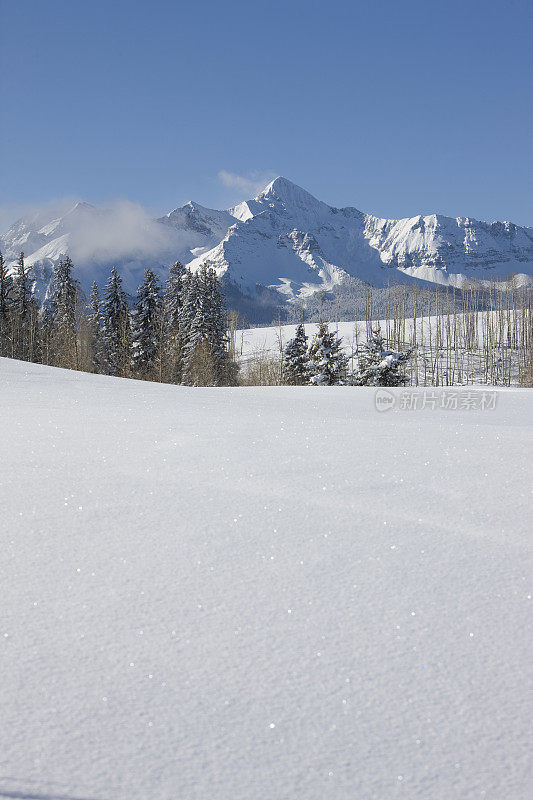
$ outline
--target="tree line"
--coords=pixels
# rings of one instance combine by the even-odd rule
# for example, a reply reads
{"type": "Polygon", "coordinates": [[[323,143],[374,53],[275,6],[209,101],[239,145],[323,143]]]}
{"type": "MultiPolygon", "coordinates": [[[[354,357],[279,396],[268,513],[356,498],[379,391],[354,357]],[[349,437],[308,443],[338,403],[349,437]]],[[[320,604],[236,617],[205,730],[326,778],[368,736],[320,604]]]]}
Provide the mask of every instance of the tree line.
{"type": "Polygon", "coordinates": [[[43,303],[39,304],[32,291],[33,277],[21,253],[13,274],[9,273],[4,259],[0,253],[0,355],[49,365],[110,375],[196,386],[236,385],[238,368],[229,351],[225,302],[215,270],[206,263],[194,275],[178,261],[170,268],[168,278],[163,286],[152,269],[146,269],[131,308],[118,271],[114,267],[102,292],[94,282],[87,302],[74,275],[74,264],[68,256],[61,259],[54,268],[51,284],[43,303]]]}
{"type": "Polygon", "coordinates": [[[533,290],[510,283],[483,289],[467,285],[457,292],[437,287],[421,292],[396,285],[390,290],[383,334],[377,329],[373,287],[366,287],[365,308],[366,342],[360,342],[356,325],[350,352],[323,321],[310,344],[301,324],[295,337],[285,348],[280,341],[279,357],[257,357],[248,362],[240,375],[236,357],[235,331],[238,314],[227,311],[219,280],[209,263],[193,274],[178,262],[173,265],[163,286],[153,271],[148,269],[132,303],[123,289],[121,276],[114,267],[101,293],[95,282],[87,301],[74,275],[74,265],[69,257],[62,258],[56,266],[46,295],[41,305],[33,293],[34,278],[21,253],[13,271],[9,271],[0,252],[0,355],[49,365],[104,374],[196,386],[292,384],[297,385],[431,385],[435,386],[476,383],[533,386],[533,290]]]}
{"type": "MultiPolygon", "coordinates": [[[[207,263],[193,274],[179,262],[170,267],[168,277],[163,287],[153,270],[147,268],[131,308],[119,273],[114,266],[101,294],[95,281],[87,301],[74,274],[74,264],[68,256],[61,258],[54,268],[51,282],[43,303],[39,304],[33,293],[33,278],[21,252],[14,273],[10,274],[0,253],[0,355],[60,367],[116,376],[195,386],[238,385],[238,367],[228,331],[228,317],[222,292],[215,270],[207,263]]],[[[310,345],[303,325],[298,326],[295,338],[286,347],[283,354],[283,382],[290,385],[334,385],[351,384],[400,385],[406,381],[401,368],[411,353],[390,352],[378,331],[373,331],[361,354],[358,370],[348,374],[349,359],[338,336],[322,321],[310,345]]]]}

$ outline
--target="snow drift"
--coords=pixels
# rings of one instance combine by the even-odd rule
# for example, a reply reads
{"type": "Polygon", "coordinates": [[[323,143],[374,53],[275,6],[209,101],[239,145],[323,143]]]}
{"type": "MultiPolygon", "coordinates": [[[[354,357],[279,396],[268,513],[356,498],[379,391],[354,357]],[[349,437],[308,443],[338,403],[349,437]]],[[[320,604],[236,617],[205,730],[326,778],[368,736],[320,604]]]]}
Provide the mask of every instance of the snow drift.
{"type": "Polygon", "coordinates": [[[346,798],[508,798],[527,800],[533,791],[529,746],[532,732],[531,637],[527,635],[532,606],[530,512],[531,392],[501,389],[492,410],[375,411],[373,390],[348,388],[190,389],[89,375],[0,359],[2,521],[0,547],[3,554],[1,646],[0,796],[105,800],[174,800],[178,798],[339,800],[346,798]]]}

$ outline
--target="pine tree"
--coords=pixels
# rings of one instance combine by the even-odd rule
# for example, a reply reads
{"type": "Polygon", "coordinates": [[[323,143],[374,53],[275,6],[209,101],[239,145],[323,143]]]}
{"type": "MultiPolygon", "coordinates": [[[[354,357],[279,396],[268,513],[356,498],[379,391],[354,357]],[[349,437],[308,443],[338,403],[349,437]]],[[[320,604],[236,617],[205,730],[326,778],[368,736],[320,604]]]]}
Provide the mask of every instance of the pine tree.
{"type": "Polygon", "coordinates": [[[308,354],[308,338],[305,332],[304,324],[300,324],[297,328],[295,336],[286,346],[283,355],[283,370],[285,382],[291,385],[304,385],[308,384],[311,376],[309,355],[308,354]]]}
{"type": "Polygon", "coordinates": [[[202,265],[196,274],[188,277],[185,282],[185,291],[181,317],[181,329],[184,341],[183,355],[182,383],[186,385],[233,385],[236,381],[237,365],[228,357],[225,306],[215,271],[207,263],[202,265]]]}
{"type": "Polygon", "coordinates": [[[342,342],[335,333],[329,331],[327,323],[320,321],[319,327],[309,351],[309,355],[311,366],[311,374],[310,383],[316,385],[343,385],[346,381],[348,358],[342,351],[342,342]]]}
{"type": "Polygon", "coordinates": [[[384,339],[379,329],[371,331],[370,341],[362,345],[362,351],[358,358],[358,366],[353,378],[354,385],[378,386],[401,386],[408,382],[407,377],[400,371],[411,355],[413,348],[401,353],[390,350],[386,348],[384,339]]]}
{"type": "Polygon", "coordinates": [[[93,282],[89,298],[87,310],[88,340],[90,366],[95,373],[100,373],[105,371],[105,365],[102,335],[102,327],[99,292],[97,283],[93,282]]]}
{"type": "Polygon", "coordinates": [[[144,281],[138,288],[135,306],[132,316],[132,367],[136,377],[155,380],[156,376],[156,366],[160,353],[161,335],[160,326],[161,304],[161,290],[159,282],[153,270],[147,269],[144,274],[144,281]]]}
{"type": "Polygon", "coordinates": [[[198,300],[198,283],[196,275],[187,270],[182,280],[182,304],[179,313],[179,328],[184,340],[184,349],[188,341],[190,328],[196,312],[196,308],[198,300]]]}
{"type": "Polygon", "coordinates": [[[9,335],[10,323],[9,316],[12,303],[13,281],[11,276],[8,272],[6,263],[0,251],[0,356],[6,356],[11,355],[10,339],[9,335]]]}
{"type": "Polygon", "coordinates": [[[12,352],[14,357],[28,361],[36,360],[38,356],[38,306],[32,294],[32,278],[30,272],[25,266],[24,253],[21,251],[15,270],[13,285],[13,298],[11,320],[12,352]]]}
{"type": "Polygon", "coordinates": [[[238,365],[229,357],[228,322],[225,300],[222,294],[219,281],[214,268],[208,266],[204,278],[208,309],[208,337],[214,362],[215,385],[236,385],[238,365]]]}
{"type": "Polygon", "coordinates": [[[33,295],[30,298],[28,320],[28,360],[39,364],[42,360],[41,328],[40,323],[40,307],[33,295]]]}
{"type": "Polygon", "coordinates": [[[54,336],[54,314],[49,304],[44,304],[42,308],[40,317],[41,339],[42,363],[49,365],[55,365],[54,336]]]}
{"type": "Polygon", "coordinates": [[[184,288],[183,284],[184,278],[188,272],[181,262],[177,261],[169,268],[169,276],[166,282],[163,296],[165,317],[166,323],[171,330],[177,331],[179,327],[181,309],[183,302],[183,298],[184,288]]]}
{"type": "Polygon", "coordinates": [[[60,259],[54,269],[50,302],[51,324],[51,352],[54,365],[74,369],[79,365],[78,351],[77,326],[76,318],[79,288],[73,277],[73,264],[71,259],[67,256],[60,259]]]}
{"type": "Polygon", "coordinates": [[[22,318],[26,317],[29,309],[31,295],[32,295],[30,274],[25,265],[24,254],[25,253],[21,252],[18,259],[15,271],[14,284],[14,302],[16,311],[22,318]]]}
{"type": "Polygon", "coordinates": [[[128,376],[131,348],[131,333],[129,307],[126,295],[122,287],[122,279],[114,266],[105,288],[103,301],[101,307],[103,356],[105,372],[112,375],[124,377],[128,376]]]}
{"type": "Polygon", "coordinates": [[[212,358],[208,341],[208,317],[206,286],[200,275],[201,271],[205,276],[205,265],[195,274],[190,274],[185,283],[185,294],[181,317],[181,329],[184,339],[182,375],[182,381],[183,385],[198,386],[213,385],[215,378],[212,358]]]}
{"type": "Polygon", "coordinates": [[[163,326],[161,348],[161,364],[162,378],[165,382],[181,383],[184,349],[183,301],[186,290],[187,276],[191,275],[178,260],[169,270],[169,276],[166,282],[163,297],[163,326]]]}

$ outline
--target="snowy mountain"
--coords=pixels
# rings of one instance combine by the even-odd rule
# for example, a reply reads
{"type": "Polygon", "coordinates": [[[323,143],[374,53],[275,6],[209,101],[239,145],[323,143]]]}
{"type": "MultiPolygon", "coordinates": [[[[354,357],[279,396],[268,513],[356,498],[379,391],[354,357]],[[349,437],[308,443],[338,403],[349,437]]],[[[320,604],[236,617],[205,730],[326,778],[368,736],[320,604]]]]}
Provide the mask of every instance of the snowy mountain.
{"type": "Polygon", "coordinates": [[[285,178],[277,177],[255,198],[222,212],[190,202],[154,221],[138,207],[128,203],[107,211],[79,202],[61,216],[38,214],[18,221],[0,240],[0,248],[11,263],[23,249],[28,264],[34,266],[37,292],[44,293],[54,263],[64,254],[70,254],[78,268],[82,284],[88,286],[93,279],[102,283],[113,263],[122,270],[126,287],[133,292],[146,265],[159,270],[162,276],[169,264],[178,259],[194,269],[209,260],[230,289],[254,303],[264,289],[275,290],[278,303],[308,296],[319,290],[330,290],[351,276],[380,287],[392,280],[403,281],[414,279],[458,287],[466,280],[502,279],[515,272],[523,283],[533,281],[533,229],[508,222],[482,222],[468,218],[452,218],[434,214],[399,220],[382,219],[353,208],[337,208],[327,205],[285,178]]]}
{"type": "Polygon", "coordinates": [[[227,274],[247,292],[257,284],[271,286],[291,298],[341,283],[347,274],[379,286],[394,278],[401,279],[397,272],[426,281],[459,286],[465,279],[482,280],[505,277],[513,272],[531,276],[533,272],[533,230],[506,222],[489,224],[466,218],[454,219],[437,215],[400,220],[386,220],[349,208],[338,209],[325,204],[284,178],[277,178],[256,198],[230,211],[240,219],[215,248],[191,262],[193,268],[207,259],[215,264],[220,274],[227,274]]]}

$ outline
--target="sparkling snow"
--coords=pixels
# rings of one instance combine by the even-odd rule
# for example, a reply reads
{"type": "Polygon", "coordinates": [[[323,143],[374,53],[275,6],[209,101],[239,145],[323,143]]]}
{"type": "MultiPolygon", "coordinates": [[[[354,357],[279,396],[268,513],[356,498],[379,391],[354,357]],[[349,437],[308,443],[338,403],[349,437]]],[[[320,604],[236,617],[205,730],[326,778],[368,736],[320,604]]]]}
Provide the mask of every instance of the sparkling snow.
{"type": "Polygon", "coordinates": [[[375,411],[372,389],[344,387],[190,389],[88,375],[1,359],[0,363],[2,612],[0,618],[0,797],[76,800],[363,800],[481,798],[528,800],[533,794],[530,748],[532,737],[532,575],[531,508],[532,391],[498,390],[496,408],[375,411]]]}

